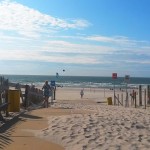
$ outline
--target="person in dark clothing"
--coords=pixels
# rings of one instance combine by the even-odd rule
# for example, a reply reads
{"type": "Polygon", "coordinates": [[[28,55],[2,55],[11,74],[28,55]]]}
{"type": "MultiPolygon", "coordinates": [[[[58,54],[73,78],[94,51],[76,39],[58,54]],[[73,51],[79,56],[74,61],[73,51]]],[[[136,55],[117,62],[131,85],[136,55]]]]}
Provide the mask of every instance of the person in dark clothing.
{"type": "Polygon", "coordinates": [[[44,103],[44,107],[48,108],[48,100],[50,95],[51,89],[50,84],[49,86],[48,81],[45,81],[45,83],[42,88],[43,89],[44,103]]]}

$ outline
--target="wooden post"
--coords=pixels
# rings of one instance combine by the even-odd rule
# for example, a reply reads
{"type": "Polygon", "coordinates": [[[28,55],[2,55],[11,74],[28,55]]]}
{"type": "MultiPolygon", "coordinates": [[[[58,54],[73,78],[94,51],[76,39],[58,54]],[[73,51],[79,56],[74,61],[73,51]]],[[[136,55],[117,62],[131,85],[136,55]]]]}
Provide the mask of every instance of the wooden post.
{"type": "Polygon", "coordinates": [[[150,104],[150,85],[147,85],[147,104],[150,104]]]}
{"type": "Polygon", "coordinates": [[[54,101],[56,98],[56,85],[54,88],[54,101]]]}
{"type": "Polygon", "coordinates": [[[131,98],[132,96],[132,105],[134,105],[135,97],[135,91],[133,89],[132,94],[131,98]]]}
{"type": "Polygon", "coordinates": [[[121,99],[122,105],[123,107],[123,92],[121,95],[121,99]]]}
{"type": "Polygon", "coordinates": [[[144,89],[144,98],[145,110],[146,108],[146,89],[144,89]]]}
{"type": "MultiPolygon", "coordinates": [[[[5,89],[5,102],[8,102],[8,89],[5,89]]],[[[8,108],[6,111],[6,115],[8,118],[9,115],[8,108]]]]}
{"type": "Polygon", "coordinates": [[[134,94],[135,106],[136,109],[136,91],[134,94]]]}
{"type": "Polygon", "coordinates": [[[139,106],[142,106],[142,88],[140,84],[139,87],[139,106]]]}
{"type": "Polygon", "coordinates": [[[126,96],[125,103],[125,107],[128,107],[128,92],[126,90],[126,96]]]}
{"type": "Polygon", "coordinates": [[[131,101],[131,107],[133,104],[133,93],[134,92],[130,93],[131,101]]]}
{"type": "Polygon", "coordinates": [[[54,94],[54,87],[52,90],[51,100],[51,104],[53,104],[54,96],[55,92],[54,94]]]}
{"type": "Polygon", "coordinates": [[[116,105],[116,101],[115,88],[115,82],[114,84],[114,105],[116,105]]]}
{"type": "Polygon", "coordinates": [[[29,104],[28,99],[29,94],[28,96],[29,93],[29,85],[25,85],[25,103],[24,101],[25,108],[27,108],[29,104]]]}
{"type": "Polygon", "coordinates": [[[115,81],[117,78],[117,73],[112,73],[112,78],[114,81],[114,105],[116,105],[116,101],[115,88],[115,81]]]}
{"type": "Polygon", "coordinates": [[[125,103],[125,107],[128,107],[128,93],[127,86],[128,86],[126,82],[126,98],[125,103]]]}
{"type": "Polygon", "coordinates": [[[126,94],[126,107],[129,107],[129,100],[128,91],[126,94]]]}
{"type": "Polygon", "coordinates": [[[119,105],[119,94],[117,94],[118,102],[118,107],[119,105]]]}

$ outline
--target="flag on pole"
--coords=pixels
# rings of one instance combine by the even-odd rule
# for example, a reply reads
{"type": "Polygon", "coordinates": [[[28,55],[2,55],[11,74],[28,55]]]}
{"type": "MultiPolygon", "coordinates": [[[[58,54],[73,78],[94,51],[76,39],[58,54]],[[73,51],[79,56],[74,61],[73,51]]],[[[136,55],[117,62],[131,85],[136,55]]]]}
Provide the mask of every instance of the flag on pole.
{"type": "Polygon", "coordinates": [[[117,73],[112,73],[112,79],[117,79],[117,73]]]}

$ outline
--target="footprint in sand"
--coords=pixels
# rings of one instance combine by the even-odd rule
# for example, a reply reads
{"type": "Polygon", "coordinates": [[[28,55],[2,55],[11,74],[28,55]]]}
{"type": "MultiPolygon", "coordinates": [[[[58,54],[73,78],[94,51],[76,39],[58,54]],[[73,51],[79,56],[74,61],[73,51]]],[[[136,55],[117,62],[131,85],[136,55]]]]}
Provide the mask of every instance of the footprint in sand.
{"type": "Polygon", "coordinates": [[[78,135],[73,134],[75,135],[70,135],[71,140],[72,139],[76,139],[77,136],[78,138],[78,135]]]}
{"type": "Polygon", "coordinates": [[[138,129],[144,129],[145,127],[141,124],[137,124],[136,127],[138,129]]]}
{"type": "Polygon", "coordinates": [[[61,129],[66,130],[68,129],[68,127],[64,127],[61,129]]]}
{"type": "Polygon", "coordinates": [[[52,128],[54,128],[58,126],[57,124],[53,125],[52,124],[52,128]]]}
{"type": "Polygon", "coordinates": [[[85,138],[89,138],[93,135],[89,134],[85,134],[85,136],[84,134],[85,138]]]}
{"type": "Polygon", "coordinates": [[[60,132],[56,131],[52,134],[54,135],[58,135],[58,133],[60,132]]]}
{"type": "Polygon", "coordinates": [[[68,137],[67,136],[63,136],[62,139],[63,140],[67,139],[68,137]]]}
{"type": "Polygon", "coordinates": [[[46,136],[50,133],[48,131],[44,131],[43,135],[46,136]]]}
{"type": "Polygon", "coordinates": [[[138,135],[138,139],[139,137],[138,141],[141,142],[142,142],[142,139],[143,135],[138,135]]]}

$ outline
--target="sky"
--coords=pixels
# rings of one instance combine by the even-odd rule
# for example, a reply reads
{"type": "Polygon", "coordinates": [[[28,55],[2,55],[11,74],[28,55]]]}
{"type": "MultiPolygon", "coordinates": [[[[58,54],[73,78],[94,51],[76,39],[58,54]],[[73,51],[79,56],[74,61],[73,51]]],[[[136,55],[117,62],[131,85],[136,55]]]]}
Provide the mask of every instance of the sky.
{"type": "Polygon", "coordinates": [[[82,76],[112,76],[112,73],[117,73],[119,77],[124,77],[125,75],[129,75],[133,77],[150,77],[150,29],[149,31],[150,23],[150,0],[43,0],[0,0],[0,74],[38,75],[55,75],[57,71],[59,75],[82,76]]]}

